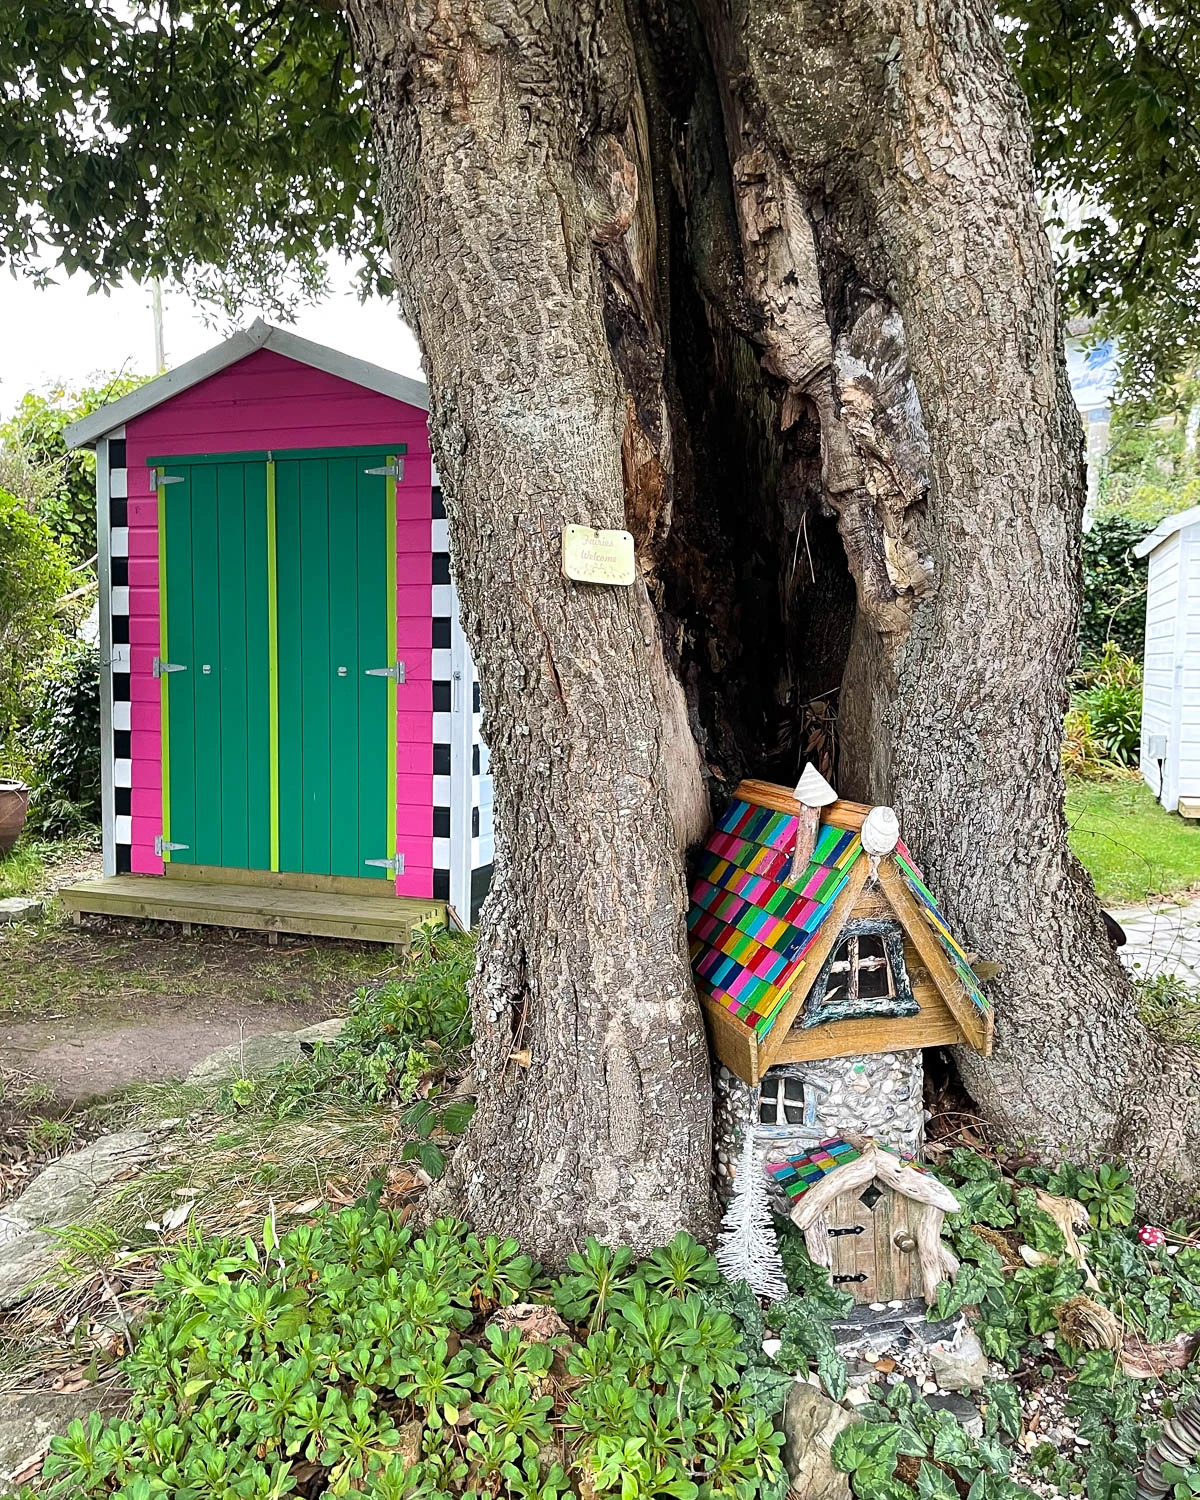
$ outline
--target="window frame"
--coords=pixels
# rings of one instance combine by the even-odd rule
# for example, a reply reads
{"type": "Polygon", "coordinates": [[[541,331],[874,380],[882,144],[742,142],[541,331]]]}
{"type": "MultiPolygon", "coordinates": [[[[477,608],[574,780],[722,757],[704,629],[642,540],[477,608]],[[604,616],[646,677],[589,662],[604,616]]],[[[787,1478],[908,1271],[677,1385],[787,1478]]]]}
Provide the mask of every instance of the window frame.
{"type": "Polygon", "coordinates": [[[920,1007],[913,994],[903,952],[903,930],[899,922],[883,918],[852,918],[845,923],[832,950],[819,972],[793,1028],[802,1030],[841,1020],[900,1019],[919,1015],[920,1007]],[[894,992],[889,996],[865,997],[846,995],[829,1002],[826,997],[834,965],[851,942],[865,936],[881,938],[894,992]]]}

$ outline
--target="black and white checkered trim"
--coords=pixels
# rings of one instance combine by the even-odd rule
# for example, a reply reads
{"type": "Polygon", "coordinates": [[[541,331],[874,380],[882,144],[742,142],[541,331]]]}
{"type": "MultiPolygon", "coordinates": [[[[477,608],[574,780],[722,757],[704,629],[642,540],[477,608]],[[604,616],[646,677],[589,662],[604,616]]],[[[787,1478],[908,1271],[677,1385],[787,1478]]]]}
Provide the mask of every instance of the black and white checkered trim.
{"type": "Polygon", "coordinates": [[[473,925],[487,890],[492,860],[492,789],[486,750],[479,736],[481,709],[479,681],[459,621],[458,599],[452,578],[446,518],[440,487],[434,486],[432,503],[432,628],[434,760],[433,833],[434,898],[447,900],[461,920],[473,925]]]}
{"type": "Polygon", "coordinates": [[[128,482],[124,428],[117,428],[97,443],[97,526],[100,609],[102,818],[105,874],[121,874],[130,872],[132,840],[131,797],[132,776],[131,737],[128,482]]]}

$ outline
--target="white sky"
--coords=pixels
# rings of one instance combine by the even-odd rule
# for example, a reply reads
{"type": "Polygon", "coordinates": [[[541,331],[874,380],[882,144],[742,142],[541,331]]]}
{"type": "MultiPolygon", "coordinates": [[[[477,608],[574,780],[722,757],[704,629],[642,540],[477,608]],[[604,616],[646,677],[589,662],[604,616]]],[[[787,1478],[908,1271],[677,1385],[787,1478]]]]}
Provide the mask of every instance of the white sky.
{"type": "MultiPolygon", "coordinates": [[[[124,368],[129,373],[154,374],[154,346],[150,290],[130,283],[109,295],[89,295],[89,278],[55,273],[56,285],[40,291],[32,282],[0,270],[0,420],[9,414],[27,390],[41,390],[61,383],[71,388],[89,384],[92,376],[124,368]]],[[[351,276],[341,265],[331,267],[333,294],[319,305],[304,308],[290,329],[302,336],[409,376],[421,376],[417,345],[394,306],[378,298],[362,304],[350,289],[351,276]]],[[[166,360],[169,369],[221,342],[232,329],[204,323],[197,306],[179,289],[166,286],[163,299],[166,360]]],[[[240,321],[243,327],[254,319],[250,309],[240,321]]]]}

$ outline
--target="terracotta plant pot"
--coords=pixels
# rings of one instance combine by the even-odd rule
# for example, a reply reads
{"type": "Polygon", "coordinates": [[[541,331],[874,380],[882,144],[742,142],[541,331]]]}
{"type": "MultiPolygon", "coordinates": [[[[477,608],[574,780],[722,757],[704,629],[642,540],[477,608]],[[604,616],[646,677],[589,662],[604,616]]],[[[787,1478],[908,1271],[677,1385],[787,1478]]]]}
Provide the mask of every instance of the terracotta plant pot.
{"type": "Polygon", "coordinates": [[[22,782],[10,780],[0,780],[0,854],[7,854],[14,846],[24,826],[30,794],[30,788],[22,782]]]}

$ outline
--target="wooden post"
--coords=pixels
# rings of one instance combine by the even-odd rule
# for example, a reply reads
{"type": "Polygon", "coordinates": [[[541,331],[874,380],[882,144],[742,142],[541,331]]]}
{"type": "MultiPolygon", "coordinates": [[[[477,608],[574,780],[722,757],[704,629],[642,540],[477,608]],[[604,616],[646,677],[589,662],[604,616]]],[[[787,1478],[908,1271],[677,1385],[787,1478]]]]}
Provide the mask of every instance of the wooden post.
{"type": "Polygon", "coordinates": [[[802,873],[811,859],[820,827],[822,809],[837,801],[837,793],[812,763],[807,762],[794,793],[799,805],[797,835],[792,864],[793,878],[802,873]]]}

